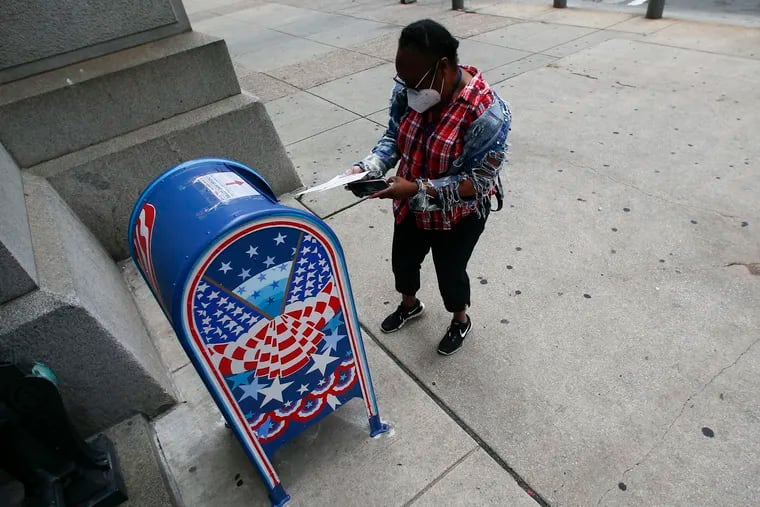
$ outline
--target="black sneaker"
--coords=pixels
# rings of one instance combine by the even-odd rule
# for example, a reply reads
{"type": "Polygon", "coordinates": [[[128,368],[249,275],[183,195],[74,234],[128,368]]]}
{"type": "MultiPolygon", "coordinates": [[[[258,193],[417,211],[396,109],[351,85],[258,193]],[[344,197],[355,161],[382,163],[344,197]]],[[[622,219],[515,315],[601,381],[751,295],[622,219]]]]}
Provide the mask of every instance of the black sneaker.
{"type": "Polygon", "coordinates": [[[437,350],[439,354],[448,356],[453,354],[461,348],[465,338],[472,327],[471,317],[467,316],[467,322],[463,323],[453,320],[441,342],[440,342],[437,350]]]}
{"type": "Polygon", "coordinates": [[[424,304],[420,301],[418,299],[416,305],[412,308],[407,310],[401,305],[381,323],[381,330],[385,333],[392,333],[402,328],[406,321],[413,319],[422,315],[424,311],[424,304]]]}

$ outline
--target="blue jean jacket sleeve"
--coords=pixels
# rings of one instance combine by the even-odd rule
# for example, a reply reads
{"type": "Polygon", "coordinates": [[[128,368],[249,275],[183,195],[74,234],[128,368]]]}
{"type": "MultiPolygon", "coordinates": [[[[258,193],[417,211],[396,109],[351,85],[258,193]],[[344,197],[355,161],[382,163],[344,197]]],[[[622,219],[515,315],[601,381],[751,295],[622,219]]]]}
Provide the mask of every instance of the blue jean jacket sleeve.
{"type": "Polygon", "coordinates": [[[506,157],[508,132],[511,124],[511,112],[509,106],[493,91],[495,99],[490,107],[476,120],[472,123],[465,135],[463,153],[453,164],[447,175],[439,179],[429,180],[438,193],[438,200],[446,215],[454,208],[460,206],[467,206],[477,210],[479,215],[486,213],[486,206],[490,206],[490,197],[496,190],[500,199],[503,194],[500,176],[501,168],[506,157]],[[476,193],[475,197],[463,198],[459,193],[460,182],[468,179],[471,181],[476,193]]]}
{"type": "Polygon", "coordinates": [[[396,165],[400,157],[397,144],[399,126],[408,109],[406,93],[404,88],[398,84],[393,88],[390,104],[390,108],[388,128],[369,155],[356,164],[369,172],[371,177],[376,178],[382,177],[391,169],[396,165]]]}

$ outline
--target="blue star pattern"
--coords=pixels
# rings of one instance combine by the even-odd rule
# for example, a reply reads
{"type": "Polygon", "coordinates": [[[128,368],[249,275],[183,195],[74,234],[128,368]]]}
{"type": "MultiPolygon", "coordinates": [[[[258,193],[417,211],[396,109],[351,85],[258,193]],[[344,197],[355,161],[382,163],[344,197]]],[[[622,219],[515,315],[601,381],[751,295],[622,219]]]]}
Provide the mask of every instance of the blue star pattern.
{"type": "Polygon", "coordinates": [[[281,313],[286,287],[298,241],[301,236],[300,232],[287,227],[277,227],[258,231],[252,235],[241,238],[228,247],[211,263],[195,293],[196,303],[195,316],[197,328],[207,344],[214,344],[234,342],[246,331],[262,319],[269,319],[281,313]]]}
{"type": "Polygon", "coordinates": [[[318,294],[333,277],[327,254],[323,246],[310,235],[305,234],[298,252],[298,257],[294,269],[292,282],[288,294],[288,303],[292,303],[301,299],[308,298],[318,294]]]}
{"type": "Polygon", "coordinates": [[[248,306],[245,301],[232,294],[225,292],[224,288],[214,285],[210,282],[204,280],[199,283],[195,293],[196,303],[194,312],[197,328],[206,344],[214,344],[234,342],[244,333],[263,318],[263,314],[248,306]]]}
{"type": "Polygon", "coordinates": [[[260,230],[251,235],[239,239],[218,255],[206,273],[207,277],[214,280],[218,285],[231,290],[242,299],[257,307],[262,315],[269,317],[280,314],[291,269],[296,247],[302,235],[299,231],[286,227],[274,227],[260,230]]]}
{"type": "Polygon", "coordinates": [[[327,250],[321,242],[304,231],[288,227],[272,227],[254,231],[237,239],[211,261],[194,291],[193,317],[200,335],[216,358],[241,359],[233,352],[239,349],[247,351],[242,359],[255,366],[227,365],[226,382],[239,409],[261,440],[275,445],[285,430],[289,436],[315,418],[320,418],[360,393],[359,384],[347,384],[355,378],[344,373],[353,356],[342,307],[334,308],[328,316],[317,302],[334,289],[336,282],[327,250]],[[295,345],[277,346],[296,337],[308,319],[321,337],[298,370],[286,370],[288,355],[295,345]],[[265,374],[262,365],[268,365],[270,374],[265,374]],[[315,320],[315,314],[324,316],[315,320]]]}

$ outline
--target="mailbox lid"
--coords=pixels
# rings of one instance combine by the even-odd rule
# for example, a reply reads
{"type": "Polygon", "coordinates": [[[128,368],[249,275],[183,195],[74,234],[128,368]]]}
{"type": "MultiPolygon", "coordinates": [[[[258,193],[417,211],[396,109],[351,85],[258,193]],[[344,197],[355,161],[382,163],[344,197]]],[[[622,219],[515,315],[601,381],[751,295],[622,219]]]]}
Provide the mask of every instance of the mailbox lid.
{"type": "Polygon", "coordinates": [[[149,185],[138,200],[130,221],[130,251],[170,321],[174,324],[172,303],[176,291],[181,292],[186,274],[201,254],[229,229],[281,207],[269,185],[254,171],[240,163],[224,159],[199,159],[182,164],[166,172],[149,185]]]}

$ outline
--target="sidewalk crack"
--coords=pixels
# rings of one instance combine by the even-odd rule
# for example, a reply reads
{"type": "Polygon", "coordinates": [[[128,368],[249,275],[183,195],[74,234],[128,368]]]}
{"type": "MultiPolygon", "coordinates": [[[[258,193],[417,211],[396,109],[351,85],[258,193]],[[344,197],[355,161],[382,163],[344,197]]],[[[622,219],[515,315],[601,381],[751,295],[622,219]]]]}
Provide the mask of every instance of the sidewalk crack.
{"type": "Polygon", "coordinates": [[[518,486],[526,492],[535,502],[543,507],[549,507],[549,503],[522,477],[518,473],[456,413],[417,376],[382,342],[371,332],[369,327],[360,319],[362,333],[369,337],[408,377],[420,387],[427,396],[431,399],[458,425],[474,440],[477,445],[514,479],[518,486]]]}
{"type": "MultiPolygon", "coordinates": [[[[685,400],[676,416],[669,424],[663,433],[641,459],[640,459],[633,465],[624,470],[621,477],[621,481],[628,474],[647,461],[654,451],[660,447],[673,427],[683,415],[687,406],[695,397],[699,395],[719,377],[732,368],[756,345],[760,342],[759,338],[746,347],[736,358],[733,362],[719,370],[714,376],[699,389],[693,393],[685,400]]],[[[597,502],[597,506],[600,506],[604,498],[616,487],[612,486],[603,493],[597,502]]]]}
{"type": "Polygon", "coordinates": [[[585,77],[594,80],[598,80],[598,77],[593,76],[589,74],[584,73],[574,72],[571,71],[570,74],[576,75],[581,77],[585,77]]]}
{"type": "Polygon", "coordinates": [[[727,219],[738,219],[738,216],[723,212],[719,210],[705,207],[697,206],[681,202],[649,192],[632,183],[620,180],[610,175],[600,171],[592,167],[568,162],[568,164],[576,168],[588,170],[596,175],[607,179],[617,184],[625,186],[634,190],[647,197],[660,201],[664,203],[683,208],[711,213],[727,219]]]}
{"type": "Polygon", "coordinates": [[[481,448],[477,445],[454,463],[448,467],[438,476],[410,499],[410,500],[403,504],[404,507],[409,507],[422,497],[426,493],[432,489],[435,485],[462,463],[469,457],[481,448]]]}
{"type": "Polygon", "coordinates": [[[701,49],[697,48],[673,45],[676,43],[670,43],[644,39],[638,39],[638,42],[654,46],[658,46],[682,50],[727,57],[745,60],[751,62],[757,62],[757,58],[755,57],[720,52],[716,50],[701,49]]]}

